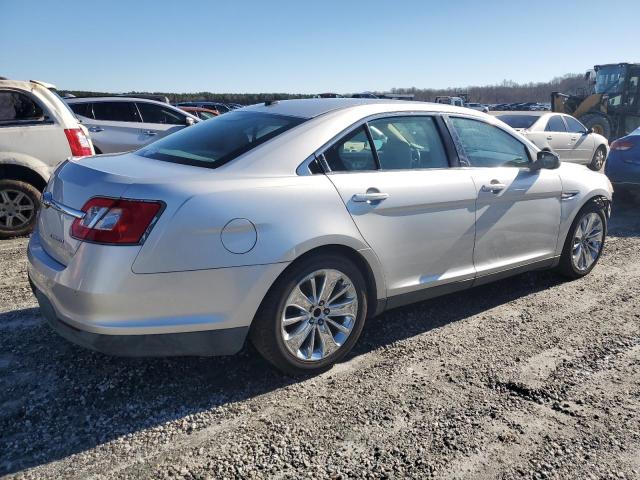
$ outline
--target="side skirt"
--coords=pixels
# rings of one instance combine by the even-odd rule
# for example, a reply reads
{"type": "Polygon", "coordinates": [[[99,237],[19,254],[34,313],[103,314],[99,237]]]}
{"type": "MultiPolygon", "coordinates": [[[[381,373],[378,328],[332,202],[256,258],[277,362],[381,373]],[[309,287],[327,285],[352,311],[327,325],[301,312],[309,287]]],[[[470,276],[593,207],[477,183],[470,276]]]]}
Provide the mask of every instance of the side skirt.
{"type": "Polygon", "coordinates": [[[385,300],[378,300],[378,307],[376,315],[384,311],[419,302],[482,285],[530,271],[551,269],[558,265],[560,256],[521,266],[477,277],[474,279],[450,283],[426,288],[416,291],[390,297],[385,300]]]}

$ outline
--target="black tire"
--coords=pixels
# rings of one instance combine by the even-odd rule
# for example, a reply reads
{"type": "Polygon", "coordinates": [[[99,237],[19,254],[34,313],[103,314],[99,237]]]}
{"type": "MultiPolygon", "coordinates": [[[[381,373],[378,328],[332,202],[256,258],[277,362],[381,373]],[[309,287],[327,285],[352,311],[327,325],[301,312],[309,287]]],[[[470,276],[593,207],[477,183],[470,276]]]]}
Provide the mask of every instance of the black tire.
{"type": "Polygon", "coordinates": [[[27,235],[32,232],[35,225],[38,211],[40,207],[40,192],[31,184],[21,181],[9,179],[2,179],[0,182],[0,239],[3,239],[27,235]],[[17,194],[24,194],[18,205],[13,202],[20,196],[17,194]],[[34,206],[31,210],[18,210],[28,205],[34,206]],[[24,217],[28,220],[25,222],[20,216],[24,217]]]}
{"type": "Polygon", "coordinates": [[[607,230],[607,217],[605,213],[604,207],[598,200],[592,200],[585,205],[578,213],[573,221],[566,238],[559,264],[557,269],[560,274],[570,279],[577,279],[585,276],[591,272],[598,262],[605,245],[607,230]],[[599,252],[592,265],[585,270],[579,270],[574,264],[572,257],[573,242],[578,226],[584,217],[591,213],[596,213],[600,217],[603,227],[603,237],[599,252]]]}
{"type": "Polygon", "coordinates": [[[596,150],[590,163],[588,166],[591,170],[600,171],[604,165],[604,163],[606,160],[606,147],[600,145],[596,150]]]}
{"type": "Polygon", "coordinates": [[[589,129],[593,129],[595,133],[597,133],[603,136],[609,140],[611,136],[612,132],[612,127],[609,118],[602,114],[596,113],[589,113],[582,116],[579,120],[589,129]]]}
{"type": "Polygon", "coordinates": [[[265,297],[253,321],[249,335],[251,341],[260,354],[272,365],[285,374],[294,376],[320,373],[329,369],[347,355],[359,338],[367,315],[367,290],[364,278],[358,267],[346,257],[333,253],[313,254],[294,263],[278,278],[265,297]],[[345,274],[351,281],[356,291],[358,302],[358,311],[351,332],[339,349],[320,360],[312,361],[304,361],[291,354],[285,345],[281,330],[280,321],[289,293],[308,275],[321,269],[335,269],[345,274]]]}

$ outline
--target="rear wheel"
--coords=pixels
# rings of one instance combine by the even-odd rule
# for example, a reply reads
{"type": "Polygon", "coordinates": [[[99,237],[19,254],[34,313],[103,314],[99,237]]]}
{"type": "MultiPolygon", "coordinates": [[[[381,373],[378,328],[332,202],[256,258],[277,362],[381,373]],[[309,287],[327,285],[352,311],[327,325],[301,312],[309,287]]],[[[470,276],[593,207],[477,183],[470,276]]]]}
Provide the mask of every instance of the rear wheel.
{"type": "Polygon", "coordinates": [[[608,139],[610,138],[612,129],[610,120],[606,116],[602,114],[594,113],[590,113],[585,115],[580,118],[581,122],[589,129],[593,129],[594,132],[598,134],[603,136],[608,139]]]}
{"type": "Polygon", "coordinates": [[[604,246],[607,227],[607,219],[603,208],[596,200],[585,205],[576,216],[572,224],[566,239],[558,269],[563,275],[573,279],[581,278],[589,273],[596,265],[601,255],[604,246]]]}
{"type": "Polygon", "coordinates": [[[278,279],[265,298],[253,322],[250,333],[251,341],[264,358],[284,373],[294,375],[318,373],[328,369],[343,358],[352,348],[361,333],[367,313],[366,285],[363,276],[355,264],[345,257],[331,254],[311,256],[293,265],[278,279]]]}
{"type": "Polygon", "coordinates": [[[0,238],[7,238],[26,235],[32,231],[35,224],[38,209],[40,206],[40,193],[35,187],[28,183],[16,180],[6,179],[0,181],[0,238]]]}
{"type": "Polygon", "coordinates": [[[606,148],[603,146],[599,146],[596,150],[592,159],[592,160],[588,166],[591,169],[595,171],[600,171],[604,164],[606,157],[606,148]]]}

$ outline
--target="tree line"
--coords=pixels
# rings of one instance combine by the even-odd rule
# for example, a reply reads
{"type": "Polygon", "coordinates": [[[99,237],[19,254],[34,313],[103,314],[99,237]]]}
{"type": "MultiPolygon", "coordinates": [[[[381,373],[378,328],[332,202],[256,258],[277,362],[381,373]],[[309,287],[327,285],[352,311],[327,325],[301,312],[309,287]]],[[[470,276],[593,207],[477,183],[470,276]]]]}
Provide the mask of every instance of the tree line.
{"type": "MultiPolygon", "coordinates": [[[[436,96],[444,95],[455,96],[461,93],[469,94],[469,101],[492,104],[501,103],[536,102],[549,102],[552,90],[567,93],[573,93],[578,89],[587,87],[583,75],[577,74],[568,74],[561,77],[557,77],[548,82],[527,83],[521,84],[508,80],[496,85],[482,86],[471,86],[463,88],[432,89],[408,88],[393,88],[390,93],[399,94],[413,94],[416,100],[425,101],[433,101],[436,96]]],[[[245,105],[263,102],[267,100],[275,100],[309,98],[314,95],[283,93],[225,93],[201,92],[189,93],[132,91],[125,94],[134,95],[148,94],[166,96],[171,103],[186,101],[213,101],[227,103],[237,103],[245,105]]],[[[113,94],[102,92],[63,90],[62,94],[70,93],[76,96],[107,96],[113,94]]]]}

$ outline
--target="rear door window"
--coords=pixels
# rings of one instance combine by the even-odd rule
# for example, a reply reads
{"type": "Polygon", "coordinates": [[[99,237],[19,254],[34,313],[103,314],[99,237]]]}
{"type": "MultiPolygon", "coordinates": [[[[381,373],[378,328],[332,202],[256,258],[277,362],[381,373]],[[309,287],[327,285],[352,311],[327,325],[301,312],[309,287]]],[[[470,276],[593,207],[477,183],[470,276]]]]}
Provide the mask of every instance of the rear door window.
{"type": "Polygon", "coordinates": [[[185,125],[185,116],[171,109],[157,105],[143,102],[141,102],[136,104],[140,112],[142,118],[142,122],[147,123],[181,125],[185,125]]]}
{"type": "Polygon", "coordinates": [[[97,120],[125,122],[140,122],[139,114],[136,108],[135,103],[123,101],[121,102],[97,102],[93,104],[94,118],[97,120]]]}
{"type": "Polygon", "coordinates": [[[304,122],[303,118],[255,112],[231,112],[226,114],[181,130],[171,135],[161,139],[138,151],[138,155],[163,161],[215,168],[234,159],[238,156],[251,150],[261,144],[304,122]]]}
{"type": "Polygon", "coordinates": [[[365,127],[361,126],[348,134],[325,151],[324,156],[326,163],[332,172],[365,171],[376,170],[377,166],[372,147],[367,134],[365,127]]]}
{"type": "Polygon", "coordinates": [[[25,94],[19,92],[8,90],[0,91],[0,125],[30,123],[37,122],[41,122],[45,120],[45,115],[43,110],[32,98],[25,94]]]}
{"type": "Polygon", "coordinates": [[[553,132],[566,132],[566,127],[563,120],[561,116],[555,115],[550,118],[544,131],[553,132]]]}
{"type": "Polygon", "coordinates": [[[378,155],[381,170],[400,169],[446,168],[450,165],[437,127],[433,118],[428,116],[411,116],[409,117],[395,117],[373,120],[368,123],[375,148],[378,155]]]}

